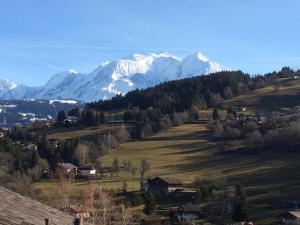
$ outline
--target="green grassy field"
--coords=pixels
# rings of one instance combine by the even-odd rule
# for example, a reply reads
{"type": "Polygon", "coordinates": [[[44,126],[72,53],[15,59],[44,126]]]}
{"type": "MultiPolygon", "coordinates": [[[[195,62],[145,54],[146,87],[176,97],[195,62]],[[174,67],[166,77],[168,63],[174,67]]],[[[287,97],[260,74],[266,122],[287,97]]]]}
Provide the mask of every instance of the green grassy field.
{"type": "MultiPolygon", "coordinates": [[[[251,215],[260,220],[266,217],[269,219],[277,215],[280,201],[286,199],[300,199],[300,155],[296,154],[277,154],[264,153],[256,155],[250,155],[232,154],[228,155],[218,154],[221,143],[216,143],[209,140],[209,131],[207,123],[200,123],[196,124],[187,124],[177,127],[172,128],[166,131],[142,141],[130,142],[121,145],[110,154],[102,158],[104,166],[110,166],[114,158],[118,158],[121,163],[124,160],[130,160],[135,168],[140,168],[140,159],[147,159],[151,164],[151,171],[145,174],[146,177],[152,177],[160,175],[169,176],[174,176],[182,179],[186,184],[190,184],[196,178],[208,178],[212,176],[222,176],[227,178],[230,183],[234,183],[241,182],[247,193],[251,208],[251,215]]],[[[111,178],[107,173],[101,185],[106,189],[121,190],[124,179],[128,184],[128,190],[137,190],[139,187],[139,172],[134,176],[127,171],[121,171],[118,175],[111,178]]],[[[34,184],[34,188],[39,191],[46,202],[48,197],[52,203],[54,202],[52,193],[56,184],[48,182],[41,182],[34,184]]],[[[73,187],[75,197],[79,193],[81,189],[87,188],[88,182],[74,182],[73,187]]]]}
{"type": "Polygon", "coordinates": [[[244,105],[252,107],[258,107],[261,109],[269,109],[281,107],[300,105],[299,99],[300,87],[300,80],[295,80],[281,79],[277,85],[271,85],[264,88],[258,89],[252,91],[247,94],[238,96],[232,99],[226,100],[221,103],[220,106],[226,108],[229,106],[239,106],[244,105]]]}
{"type": "MultiPolygon", "coordinates": [[[[188,124],[172,128],[141,141],[124,143],[102,158],[103,166],[110,167],[115,157],[121,162],[128,159],[137,170],[134,176],[128,171],[121,170],[117,176],[112,177],[107,173],[101,182],[104,189],[119,191],[122,187],[125,180],[129,191],[138,190],[140,178],[139,169],[142,158],[151,163],[151,170],[145,174],[145,177],[164,176],[174,176],[183,180],[187,186],[197,178],[225,177],[230,184],[242,183],[247,194],[250,205],[250,215],[260,224],[269,224],[281,211],[280,201],[290,199],[300,199],[300,154],[284,153],[263,153],[250,155],[234,154],[219,154],[223,143],[215,142],[209,139],[210,131],[207,122],[188,124]]],[[[245,105],[255,109],[267,110],[275,107],[299,105],[300,80],[281,80],[279,85],[265,87],[223,102],[221,106],[226,109],[230,105],[240,106],[245,105]]],[[[95,134],[108,132],[109,126],[100,126],[88,128],[72,128],[52,130],[47,137],[60,139],[73,138],[86,138],[95,134]]],[[[33,186],[42,200],[59,208],[59,200],[56,194],[57,186],[54,182],[43,181],[33,184],[33,186]]],[[[73,197],[77,197],[82,189],[88,189],[88,182],[77,181],[72,185],[73,197]]],[[[161,205],[159,209],[165,209],[161,205]]],[[[201,113],[207,114],[207,111],[201,113]]]]}
{"type": "Polygon", "coordinates": [[[108,131],[111,127],[108,125],[102,125],[98,126],[90,127],[80,126],[72,128],[56,127],[55,127],[48,129],[46,134],[47,134],[48,139],[56,139],[61,140],[66,139],[83,138],[87,138],[90,136],[92,136],[100,133],[104,133],[108,131]]]}

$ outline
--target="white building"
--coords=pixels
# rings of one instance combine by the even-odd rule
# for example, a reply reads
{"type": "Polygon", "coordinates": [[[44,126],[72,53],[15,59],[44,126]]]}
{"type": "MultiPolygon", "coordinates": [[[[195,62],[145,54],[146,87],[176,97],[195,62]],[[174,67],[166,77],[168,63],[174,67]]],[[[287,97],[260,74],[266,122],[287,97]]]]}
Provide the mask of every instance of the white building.
{"type": "Polygon", "coordinates": [[[95,175],[97,171],[96,169],[89,167],[85,167],[87,168],[79,168],[79,171],[80,175],[86,175],[84,176],[91,175],[95,175]]]}

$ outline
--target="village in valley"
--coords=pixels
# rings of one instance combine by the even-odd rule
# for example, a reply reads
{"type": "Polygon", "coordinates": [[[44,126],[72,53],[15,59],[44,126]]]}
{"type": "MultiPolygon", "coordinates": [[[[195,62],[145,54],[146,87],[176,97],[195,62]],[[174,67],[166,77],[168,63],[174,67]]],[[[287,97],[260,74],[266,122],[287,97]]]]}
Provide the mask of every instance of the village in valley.
{"type": "Polygon", "coordinates": [[[162,0],[28,0],[24,1],[0,0],[0,225],[300,225],[300,29],[300,0],[162,0]]]}
{"type": "MultiPolygon", "coordinates": [[[[51,202],[47,195],[52,196],[57,193],[51,204],[74,216],[79,219],[76,224],[88,224],[97,217],[103,217],[102,210],[107,207],[116,207],[115,211],[109,216],[120,214],[128,219],[128,224],[154,224],[158,223],[167,224],[207,224],[250,225],[259,224],[256,209],[249,207],[247,192],[239,182],[229,182],[227,176],[221,172],[212,173],[203,177],[188,174],[177,176],[176,172],[172,173],[170,169],[167,174],[158,168],[162,166],[154,164],[156,157],[150,159],[145,155],[138,156],[139,160],[134,159],[134,164],[130,160],[130,156],[125,153],[126,157],[121,154],[120,159],[114,156],[121,150],[118,146],[127,141],[127,135],[121,122],[107,121],[108,129],[101,130],[102,140],[99,144],[105,143],[106,147],[100,159],[92,159],[90,150],[93,146],[86,144],[77,144],[82,146],[77,153],[76,164],[69,161],[57,161],[56,166],[44,167],[42,172],[34,176],[40,176],[33,185],[42,201],[51,202]],[[111,202],[106,206],[100,205],[95,209],[87,202],[91,201],[89,192],[95,194],[105,192],[109,193],[110,201],[114,201],[115,206],[111,202]],[[130,207],[131,211],[125,212],[123,207],[130,207]]],[[[298,116],[300,107],[281,107],[271,110],[261,110],[257,107],[242,105],[236,105],[224,110],[217,111],[203,110],[199,111],[199,119],[192,122],[187,126],[204,126],[211,127],[211,121],[219,120],[221,124],[229,119],[241,127],[268,127],[271,121],[298,116]]],[[[22,152],[37,152],[44,148],[40,143],[46,143],[47,148],[57,151],[74,145],[74,139],[62,135],[68,131],[77,133],[71,129],[76,127],[80,119],[73,115],[56,120],[42,121],[35,125],[40,131],[51,130],[48,134],[43,133],[42,139],[31,139],[36,141],[22,141],[22,133],[27,129],[35,130],[37,128],[17,127],[13,129],[1,128],[1,140],[5,139],[7,135],[15,135],[15,140],[12,144],[18,146],[22,152]]],[[[297,210],[300,205],[300,200],[296,198],[283,198],[273,202],[276,206],[276,214],[272,213],[271,224],[299,224],[300,218],[300,211],[297,210]]],[[[138,149],[146,147],[138,142],[130,142],[136,144],[138,149]]],[[[45,218],[45,225],[50,224],[51,218],[45,218]]],[[[103,201],[100,196],[92,201],[103,201]]],[[[151,142],[151,137],[144,139],[151,142]]],[[[216,138],[221,136],[218,132],[217,133],[216,138]]],[[[269,206],[262,210],[268,210],[269,206]]],[[[119,118],[115,114],[114,118],[119,118]]]]}

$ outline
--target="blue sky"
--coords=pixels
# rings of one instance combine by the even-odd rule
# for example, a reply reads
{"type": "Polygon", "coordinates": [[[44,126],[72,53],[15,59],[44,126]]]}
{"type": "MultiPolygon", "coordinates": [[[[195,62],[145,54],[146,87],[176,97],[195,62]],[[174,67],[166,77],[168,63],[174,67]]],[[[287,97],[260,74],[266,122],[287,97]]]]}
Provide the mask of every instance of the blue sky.
{"type": "Polygon", "coordinates": [[[294,0],[127,0],[0,0],[0,78],[33,86],[44,84],[53,74],[72,68],[83,73],[90,72],[96,68],[100,63],[108,60],[128,56],[134,53],[158,52],[165,51],[180,57],[199,51],[212,60],[230,68],[239,69],[253,74],[276,70],[285,65],[295,66],[300,65],[300,0],[294,0]]]}

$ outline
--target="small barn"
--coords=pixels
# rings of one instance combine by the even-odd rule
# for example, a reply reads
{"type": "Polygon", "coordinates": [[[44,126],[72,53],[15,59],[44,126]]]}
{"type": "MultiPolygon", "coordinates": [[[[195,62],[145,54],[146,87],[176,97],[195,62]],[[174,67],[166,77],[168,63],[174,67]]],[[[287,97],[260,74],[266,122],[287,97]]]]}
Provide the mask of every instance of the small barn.
{"type": "Polygon", "coordinates": [[[181,180],[174,177],[155,177],[155,178],[148,180],[149,191],[158,194],[164,194],[172,192],[179,189],[183,189],[183,183],[181,180]]]}

